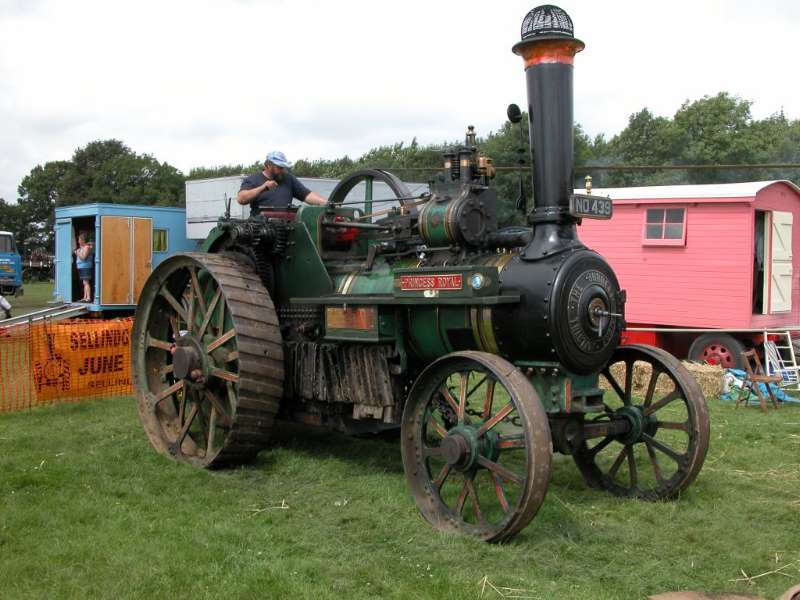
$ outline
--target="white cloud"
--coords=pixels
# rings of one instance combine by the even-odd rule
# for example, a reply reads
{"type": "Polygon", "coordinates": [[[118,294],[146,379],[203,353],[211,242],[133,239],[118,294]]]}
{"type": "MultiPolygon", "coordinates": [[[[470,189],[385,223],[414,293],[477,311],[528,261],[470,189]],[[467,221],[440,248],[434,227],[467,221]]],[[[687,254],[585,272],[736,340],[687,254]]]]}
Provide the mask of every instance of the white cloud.
{"type": "MultiPolygon", "coordinates": [[[[467,123],[485,132],[501,125],[507,102],[526,104],[521,60],[509,51],[518,37],[521,18],[535,3],[519,0],[491,3],[469,0],[453,3],[407,0],[403,3],[241,0],[221,1],[138,0],[134,2],[0,0],[0,197],[15,198],[20,179],[37,163],[69,157],[74,149],[96,139],[118,137],[138,152],[148,152],[187,171],[193,166],[251,162],[271,148],[281,148],[293,159],[358,155],[376,145],[417,138],[421,143],[460,138],[467,123]]],[[[755,101],[754,114],[760,118],[782,109],[792,118],[800,117],[800,85],[791,70],[798,57],[792,36],[800,23],[800,7],[793,2],[598,2],[575,0],[561,4],[575,20],[576,34],[588,44],[575,63],[575,116],[589,133],[613,134],[625,126],[629,113],[648,105],[657,114],[672,115],[682,101],[725,90],[755,101]]]]}

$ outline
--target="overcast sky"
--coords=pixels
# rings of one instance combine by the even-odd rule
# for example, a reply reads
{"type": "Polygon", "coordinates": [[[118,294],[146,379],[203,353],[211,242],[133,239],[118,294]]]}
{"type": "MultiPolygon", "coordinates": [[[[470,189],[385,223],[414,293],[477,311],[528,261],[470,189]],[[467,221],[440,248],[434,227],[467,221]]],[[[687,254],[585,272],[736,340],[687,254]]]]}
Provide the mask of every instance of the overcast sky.
{"type": "MultiPolygon", "coordinates": [[[[136,152],[149,153],[187,172],[191,167],[254,162],[271,149],[282,149],[290,159],[356,157],[373,146],[417,138],[422,144],[460,138],[467,124],[474,124],[482,134],[501,126],[508,102],[526,103],[521,59],[510,52],[525,13],[537,3],[527,0],[441,2],[412,0],[393,1],[227,0],[156,1],[0,0],[0,196],[13,201],[20,180],[37,164],[70,157],[74,149],[96,139],[120,138],[136,152]]],[[[629,114],[646,106],[659,115],[672,116],[683,101],[725,90],[754,101],[753,112],[757,119],[782,110],[792,119],[800,118],[800,79],[798,75],[800,12],[799,0],[730,1],[630,1],[565,0],[560,4],[573,18],[576,34],[588,47],[575,61],[575,117],[590,134],[612,135],[625,127],[629,114]]]]}

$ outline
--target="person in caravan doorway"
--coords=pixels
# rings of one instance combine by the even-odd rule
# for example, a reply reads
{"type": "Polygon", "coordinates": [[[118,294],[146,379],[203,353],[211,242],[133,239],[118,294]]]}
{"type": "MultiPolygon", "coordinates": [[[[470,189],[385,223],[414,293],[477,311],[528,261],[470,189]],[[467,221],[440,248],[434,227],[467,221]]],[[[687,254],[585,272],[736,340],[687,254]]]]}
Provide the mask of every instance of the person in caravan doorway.
{"type": "Polygon", "coordinates": [[[11,305],[4,296],[0,295],[0,308],[4,313],[6,319],[12,318],[11,309],[11,305]]]}
{"type": "Polygon", "coordinates": [[[87,241],[87,234],[82,232],[78,237],[78,245],[74,252],[76,256],[76,266],[78,270],[78,274],[83,286],[83,298],[79,301],[87,303],[92,302],[91,291],[91,286],[93,278],[94,267],[93,254],[93,245],[87,241]]]}

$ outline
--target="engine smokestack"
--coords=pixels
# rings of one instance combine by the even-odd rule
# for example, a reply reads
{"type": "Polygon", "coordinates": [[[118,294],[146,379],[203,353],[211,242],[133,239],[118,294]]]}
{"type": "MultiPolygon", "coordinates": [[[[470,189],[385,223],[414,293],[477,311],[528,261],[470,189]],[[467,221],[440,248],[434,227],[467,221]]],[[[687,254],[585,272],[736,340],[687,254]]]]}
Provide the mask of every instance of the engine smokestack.
{"type": "MultiPolygon", "coordinates": [[[[533,167],[534,206],[529,215],[530,222],[535,226],[542,224],[553,224],[559,227],[546,227],[535,236],[543,246],[538,249],[539,255],[551,253],[564,246],[570,246],[577,242],[574,224],[576,220],[570,213],[570,197],[572,193],[573,153],[573,63],[575,54],[584,48],[584,43],[573,36],[574,30],[572,21],[565,11],[553,5],[542,5],[531,10],[524,18],[521,29],[521,41],[513,46],[512,51],[523,58],[526,72],[530,144],[533,167]]],[[[533,248],[529,248],[528,258],[533,259],[533,248]]]]}

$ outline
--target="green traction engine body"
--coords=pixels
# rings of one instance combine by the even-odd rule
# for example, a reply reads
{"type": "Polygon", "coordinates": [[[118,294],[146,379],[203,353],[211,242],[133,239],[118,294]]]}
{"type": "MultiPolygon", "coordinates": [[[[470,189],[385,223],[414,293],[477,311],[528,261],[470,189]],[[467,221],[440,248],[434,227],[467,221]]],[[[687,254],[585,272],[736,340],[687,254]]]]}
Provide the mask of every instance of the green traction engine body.
{"type": "MultiPolygon", "coordinates": [[[[584,48],[567,13],[548,4],[531,10],[522,23],[522,39],[512,49],[525,63],[534,202],[519,202],[528,222],[526,227],[500,227],[492,160],[480,152],[471,126],[463,143],[444,152],[441,171],[429,182],[428,192],[414,196],[396,176],[381,170],[362,170],[343,178],[324,205],[263,212],[246,220],[222,218],[199,252],[172,256],[154,270],[141,292],[133,333],[133,370],[142,423],[153,447],[177,460],[208,469],[250,461],[267,443],[282,419],[360,434],[400,428],[402,460],[410,491],[423,517],[436,528],[495,542],[510,539],[530,522],[545,498],[554,450],[571,456],[588,485],[619,495],[654,500],[678,496],[698,475],[708,447],[709,425],[704,397],[686,369],[672,355],[648,346],[620,346],[626,296],[608,262],[580,242],[577,228],[583,218],[611,218],[611,199],[573,192],[572,76],[574,55],[584,48]],[[392,198],[373,198],[375,181],[392,190],[392,198]]],[[[522,112],[512,104],[508,119],[518,124],[522,112]]]]}

